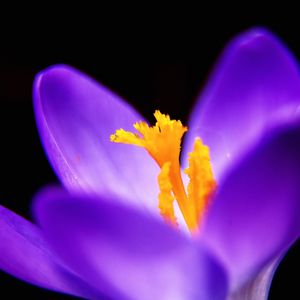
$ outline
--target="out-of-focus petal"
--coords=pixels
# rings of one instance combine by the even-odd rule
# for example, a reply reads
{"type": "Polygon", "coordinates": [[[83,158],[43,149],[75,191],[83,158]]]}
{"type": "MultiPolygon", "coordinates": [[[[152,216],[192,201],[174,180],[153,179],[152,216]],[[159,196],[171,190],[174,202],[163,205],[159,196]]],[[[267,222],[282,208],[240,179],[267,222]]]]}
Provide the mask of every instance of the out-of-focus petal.
{"type": "Polygon", "coordinates": [[[184,149],[186,155],[192,148],[194,137],[199,135],[210,148],[215,176],[220,179],[229,165],[246,152],[266,130],[295,117],[300,101],[300,86],[299,71],[293,58],[286,48],[270,33],[262,29],[254,29],[241,35],[231,42],[226,49],[209,82],[207,87],[199,98],[191,116],[186,142],[184,149]]]}
{"type": "Polygon", "coordinates": [[[65,268],[50,251],[41,235],[40,231],[37,227],[21,217],[15,214],[11,211],[1,206],[0,207],[0,269],[20,279],[39,286],[61,292],[89,298],[95,298],[97,294],[94,292],[94,288],[90,287],[75,275],[65,268]]]}
{"type": "Polygon", "coordinates": [[[235,288],[249,279],[257,275],[264,266],[282,254],[298,237],[300,233],[300,220],[299,216],[300,206],[300,127],[295,125],[290,125],[272,132],[243,160],[232,170],[224,181],[219,184],[219,188],[204,222],[201,237],[221,259],[230,273],[232,285],[235,288]]]}
{"type": "Polygon", "coordinates": [[[197,246],[192,241],[150,215],[123,205],[117,200],[106,195],[100,199],[87,198],[86,196],[71,196],[59,190],[47,190],[38,197],[35,209],[37,218],[50,242],[63,259],[92,285],[97,287],[102,276],[107,279],[108,286],[105,292],[113,298],[124,297],[130,299],[172,299],[176,300],[195,299],[212,300],[225,299],[227,287],[226,278],[221,267],[202,246],[197,246]],[[115,294],[117,289],[119,294],[115,294]]]}
{"type": "Polygon", "coordinates": [[[110,135],[120,128],[131,131],[134,123],[142,118],[135,110],[106,88],[80,72],[68,66],[54,66],[42,72],[37,76],[34,86],[34,101],[37,123],[45,149],[51,162],[59,177],[66,186],[73,190],[83,189],[90,192],[102,193],[113,191],[123,196],[128,196],[139,205],[143,205],[157,211],[157,189],[156,178],[159,171],[156,165],[144,149],[129,145],[115,144],[110,141],[110,135]]]}

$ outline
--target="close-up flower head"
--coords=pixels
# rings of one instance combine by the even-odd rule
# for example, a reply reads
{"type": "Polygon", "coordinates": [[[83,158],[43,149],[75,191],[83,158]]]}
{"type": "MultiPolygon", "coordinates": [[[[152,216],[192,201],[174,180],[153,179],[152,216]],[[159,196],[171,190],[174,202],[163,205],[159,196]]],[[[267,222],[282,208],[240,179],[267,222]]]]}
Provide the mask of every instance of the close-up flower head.
{"type": "Polygon", "coordinates": [[[280,40],[272,33],[262,28],[254,28],[240,34],[227,45],[195,102],[187,123],[172,117],[171,113],[158,107],[154,112],[154,118],[148,121],[132,106],[111,90],[75,68],[67,65],[53,65],[37,74],[33,86],[33,106],[38,132],[47,157],[62,185],[48,186],[39,191],[32,201],[32,214],[35,222],[31,222],[0,205],[0,270],[28,283],[57,292],[85,299],[164,300],[266,300],[274,274],[283,257],[300,235],[300,76],[297,62],[280,40]]]}

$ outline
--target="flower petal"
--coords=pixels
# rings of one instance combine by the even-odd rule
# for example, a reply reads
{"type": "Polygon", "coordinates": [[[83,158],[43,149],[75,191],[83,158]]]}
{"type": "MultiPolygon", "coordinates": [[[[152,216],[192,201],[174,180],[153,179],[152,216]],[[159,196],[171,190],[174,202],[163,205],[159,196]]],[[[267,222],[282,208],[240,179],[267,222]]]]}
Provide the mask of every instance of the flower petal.
{"type": "Polygon", "coordinates": [[[64,192],[52,189],[44,192],[38,197],[35,209],[38,220],[57,253],[73,268],[92,285],[97,287],[103,275],[111,285],[105,292],[113,298],[140,299],[225,299],[226,293],[226,278],[220,265],[200,246],[196,246],[192,241],[150,215],[123,205],[117,200],[106,195],[100,199],[69,195],[64,192]],[[115,289],[119,290],[117,295],[115,289]]]}
{"type": "Polygon", "coordinates": [[[131,130],[134,123],[142,118],[137,112],[117,96],[79,71],[67,66],[55,66],[44,71],[38,75],[34,85],[34,100],[36,117],[42,140],[52,165],[65,186],[71,189],[82,189],[93,192],[115,191],[124,196],[137,195],[130,199],[136,199],[137,205],[144,205],[158,211],[156,198],[158,194],[156,179],[159,169],[143,149],[129,145],[115,144],[110,141],[110,135],[120,128],[131,130]]]}
{"type": "Polygon", "coordinates": [[[238,289],[229,295],[226,300],[267,300],[268,298],[270,288],[272,280],[278,265],[281,260],[277,258],[265,267],[258,275],[253,278],[250,278],[246,284],[238,289]]]}
{"type": "Polygon", "coordinates": [[[218,191],[203,225],[201,237],[216,253],[224,263],[231,275],[232,284],[233,288],[244,283],[250,278],[257,275],[265,265],[279,256],[300,236],[300,220],[299,216],[300,208],[300,127],[291,125],[269,134],[228,176],[225,181],[220,183],[218,191]]]}
{"type": "Polygon", "coordinates": [[[296,62],[284,46],[271,34],[263,29],[254,29],[241,35],[231,42],[225,51],[207,87],[198,99],[189,124],[190,130],[187,135],[185,149],[185,157],[192,148],[193,141],[196,136],[200,136],[210,149],[215,174],[218,180],[232,163],[246,151],[268,128],[273,127],[295,116],[300,103],[300,84],[299,73],[296,62]]]}
{"type": "Polygon", "coordinates": [[[95,297],[94,288],[90,287],[60,263],[56,257],[51,253],[42,237],[39,229],[34,225],[0,205],[0,269],[18,278],[33,284],[60,292],[66,293],[83,297],[95,297]]]}

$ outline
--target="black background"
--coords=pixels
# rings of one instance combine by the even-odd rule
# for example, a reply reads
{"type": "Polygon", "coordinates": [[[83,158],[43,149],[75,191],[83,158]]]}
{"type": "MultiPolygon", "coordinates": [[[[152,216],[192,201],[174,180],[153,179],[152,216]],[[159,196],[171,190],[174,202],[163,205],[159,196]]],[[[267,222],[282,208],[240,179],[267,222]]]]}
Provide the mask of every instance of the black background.
{"type": "MultiPolygon", "coordinates": [[[[111,88],[137,107],[151,121],[153,111],[158,108],[176,118],[186,121],[194,99],[203,85],[218,55],[230,38],[242,31],[257,25],[264,26],[278,34],[300,61],[300,21],[286,16],[272,17],[268,14],[261,16],[228,17],[221,20],[213,16],[207,19],[204,13],[191,17],[193,21],[184,19],[190,15],[173,15],[170,10],[158,20],[154,14],[145,20],[143,13],[135,18],[125,15],[120,19],[120,15],[112,15],[103,21],[104,11],[100,10],[97,18],[91,16],[92,22],[86,23],[86,19],[78,15],[72,23],[65,22],[62,28],[57,20],[65,17],[54,15],[49,19],[40,14],[39,20],[33,19],[35,25],[23,28],[28,19],[13,25],[8,22],[1,38],[0,61],[0,131],[1,145],[0,149],[1,169],[0,203],[31,220],[30,207],[31,199],[38,189],[47,183],[58,182],[48,163],[41,146],[35,124],[32,106],[31,91],[34,75],[39,71],[53,64],[66,63],[82,70],[111,88]],[[44,27],[45,22],[50,26],[44,27]],[[172,20],[167,19],[167,14],[172,20]]],[[[300,253],[300,244],[291,249],[278,269],[273,282],[269,299],[298,299],[300,295],[298,285],[300,253]]],[[[28,285],[0,272],[0,283],[1,299],[74,299],[28,285]]]]}

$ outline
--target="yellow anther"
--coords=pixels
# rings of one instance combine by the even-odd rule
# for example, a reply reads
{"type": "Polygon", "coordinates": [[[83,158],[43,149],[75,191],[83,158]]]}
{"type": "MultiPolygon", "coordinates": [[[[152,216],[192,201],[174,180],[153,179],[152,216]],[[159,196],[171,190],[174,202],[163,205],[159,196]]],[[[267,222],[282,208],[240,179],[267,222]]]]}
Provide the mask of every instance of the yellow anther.
{"type": "Polygon", "coordinates": [[[216,182],[213,176],[211,165],[209,152],[209,148],[203,144],[200,138],[196,138],[194,146],[193,152],[189,153],[189,167],[183,171],[189,176],[190,180],[187,190],[188,190],[188,198],[190,203],[195,206],[194,209],[196,213],[196,217],[198,221],[200,221],[209,203],[209,201],[216,187],[216,182]]]}
{"type": "Polygon", "coordinates": [[[184,171],[190,177],[190,182],[188,186],[188,196],[182,180],[179,159],[182,138],[187,129],[179,120],[171,120],[169,116],[161,113],[157,110],[154,114],[156,121],[155,126],[150,127],[146,122],[140,122],[133,124],[138,133],[129,132],[122,129],[117,130],[110,138],[112,142],[129,144],[144,147],[161,168],[161,171],[158,177],[158,181],[160,189],[159,200],[159,208],[162,216],[169,222],[176,224],[173,203],[175,198],[188,227],[191,232],[197,232],[199,221],[215,188],[215,182],[213,178],[210,162],[208,147],[203,145],[200,139],[196,140],[193,152],[189,154],[189,168],[184,171]]]}
{"type": "Polygon", "coordinates": [[[158,196],[160,213],[164,217],[166,221],[177,226],[177,223],[176,218],[174,212],[174,208],[173,203],[175,199],[172,193],[172,186],[169,175],[170,171],[170,167],[171,163],[167,162],[162,166],[160,174],[158,176],[158,182],[160,190],[160,192],[158,196]]]}

